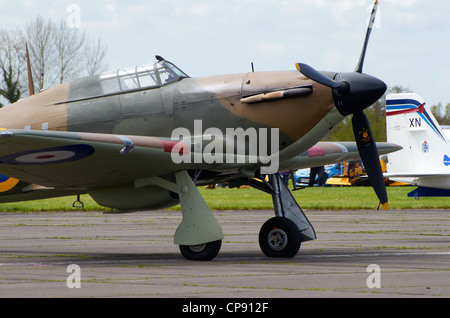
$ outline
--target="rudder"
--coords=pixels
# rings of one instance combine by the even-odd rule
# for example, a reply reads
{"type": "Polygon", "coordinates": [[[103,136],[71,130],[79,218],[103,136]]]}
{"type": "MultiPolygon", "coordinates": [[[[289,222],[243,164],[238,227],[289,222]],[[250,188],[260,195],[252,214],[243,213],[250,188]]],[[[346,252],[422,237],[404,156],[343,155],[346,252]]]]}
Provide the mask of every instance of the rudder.
{"type": "Polygon", "coordinates": [[[447,139],[433,115],[426,105],[424,101],[419,95],[411,93],[405,94],[391,94],[386,97],[386,119],[387,141],[402,146],[402,150],[388,155],[388,163],[387,167],[388,173],[401,174],[426,173],[435,170],[442,165],[442,149],[446,147],[447,139]]]}

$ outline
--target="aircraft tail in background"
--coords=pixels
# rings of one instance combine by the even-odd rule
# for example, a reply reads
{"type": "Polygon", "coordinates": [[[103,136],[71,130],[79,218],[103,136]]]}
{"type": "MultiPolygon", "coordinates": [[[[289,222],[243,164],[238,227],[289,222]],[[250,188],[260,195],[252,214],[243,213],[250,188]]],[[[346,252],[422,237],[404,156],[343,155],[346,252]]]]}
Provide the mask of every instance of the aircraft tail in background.
{"type": "MultiPolygon", "coordinates": [[[[385,176],[397,181],[417,185],[421,188],[433,188],[425,191],[416,191],[415,196],[433,196],[433,189],[450,189],[450,146],[445,133],[421,97],[416,94],[409,93],[405,94],[389,94],[386,99],[386,119],[387,141],[400,145],[404,149],[388,155],[387,173],[385,176]]],[[[450,195],[450,191],[446,194],[450,195]]]]}

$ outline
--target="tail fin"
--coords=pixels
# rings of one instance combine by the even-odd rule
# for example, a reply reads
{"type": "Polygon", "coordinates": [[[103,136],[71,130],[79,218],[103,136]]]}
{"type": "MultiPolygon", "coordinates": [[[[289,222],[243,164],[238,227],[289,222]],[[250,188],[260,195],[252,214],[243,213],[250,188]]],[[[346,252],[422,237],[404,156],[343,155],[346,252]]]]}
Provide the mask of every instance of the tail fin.
{"type": "Polygon", "coordinates": [[[447,138],[431,112],[425,104],[424,100],[420,96],[411,93],[407,94],[391,94],[386,97],[386,117],[387,141],[393,143],[400,145],[403,149],[388,156],[388,163],[387,167],[388,175],[405,176],[418,176],[433,173],[444,170],[443,167],[450,166],[450,151],[447,138]],[[449,151],[448,154],[444,151],[449,151]]]}

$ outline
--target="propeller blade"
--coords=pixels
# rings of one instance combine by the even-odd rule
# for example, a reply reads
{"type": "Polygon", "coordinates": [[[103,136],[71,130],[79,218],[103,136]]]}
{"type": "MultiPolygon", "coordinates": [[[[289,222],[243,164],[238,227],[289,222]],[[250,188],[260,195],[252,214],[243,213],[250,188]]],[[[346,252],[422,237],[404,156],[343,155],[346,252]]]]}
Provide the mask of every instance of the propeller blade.
{"type": "Polygon", "coordinates": [[[385,210],[389,210],[389,206],[385,183],[379,159],[378,151],[376,145],[370,125],[366,115],[363,110],[353,115],[352,121],[354,133],[361,159],[363,163],[373,188],[382,205],[385,210]]]}
{"type": "Polygon", "coordinates": [[[296,67],[299,72],[310,79],[318,83],[331,88],[338,90],[342,94],[348,93],[349,89],[349,85],[343,81],[339,83],[333,80],[306,64],[300,63],[296,63],[296,67]]]}
{"type": "Polygon", "coordinates": [[[335,100],[335,105],[339,112],[344,116],[353,114],[352,120],[354,133],[361,159],[364,165],[369,178],[376,194],[385,210],[389,210],[389,205],[385,183],[379,159],[379,155],[370,125],[364,110],[382,97],[387,88],[386,84],[377,78],[362,73],[367,49],[371,33],[375,22],[378,5],[378,0],[376,0],[371,15],[363,47],[359,61],[354,72],[346,73],[339,73],[332,79],[308,65],[300,63],[296,63],[296,67],[299,72],[308,78],[318,83],[333,89],[333,96],[335,100]]]}
{"type": "Polygon", "coordinates": [[[368,27],[363,48],[361,54],[359,61],[355,70],[355,72],[360,73],[362,73],[363,69],[363,66],[369,41],[370,37],[376,17],[378,6],[378,0],[376,0],[373,8],[368,27]]]}

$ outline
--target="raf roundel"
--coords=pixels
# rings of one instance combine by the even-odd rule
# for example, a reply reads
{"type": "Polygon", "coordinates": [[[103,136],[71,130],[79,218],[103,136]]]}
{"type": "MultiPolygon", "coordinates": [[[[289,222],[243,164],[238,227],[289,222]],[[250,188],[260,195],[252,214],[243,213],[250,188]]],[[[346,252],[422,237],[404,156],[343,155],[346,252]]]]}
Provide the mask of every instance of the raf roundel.
{"type": "Polygon", "coordinates": [[[17,165],[42,165],[63,163],[80,160],[90,156],[96,151],[91,145],[79,144],[77,145],[73,145],[58,147],[42,149],[18,153],[8,155],[0,158],[0,164],[17,165]]]}
{"type": "Polygon", "coordinates": [[[18,184],[20,180],[6,176],[2,175],[0,175],[0,192],[6,192],[12,189],[18,184]]]}

